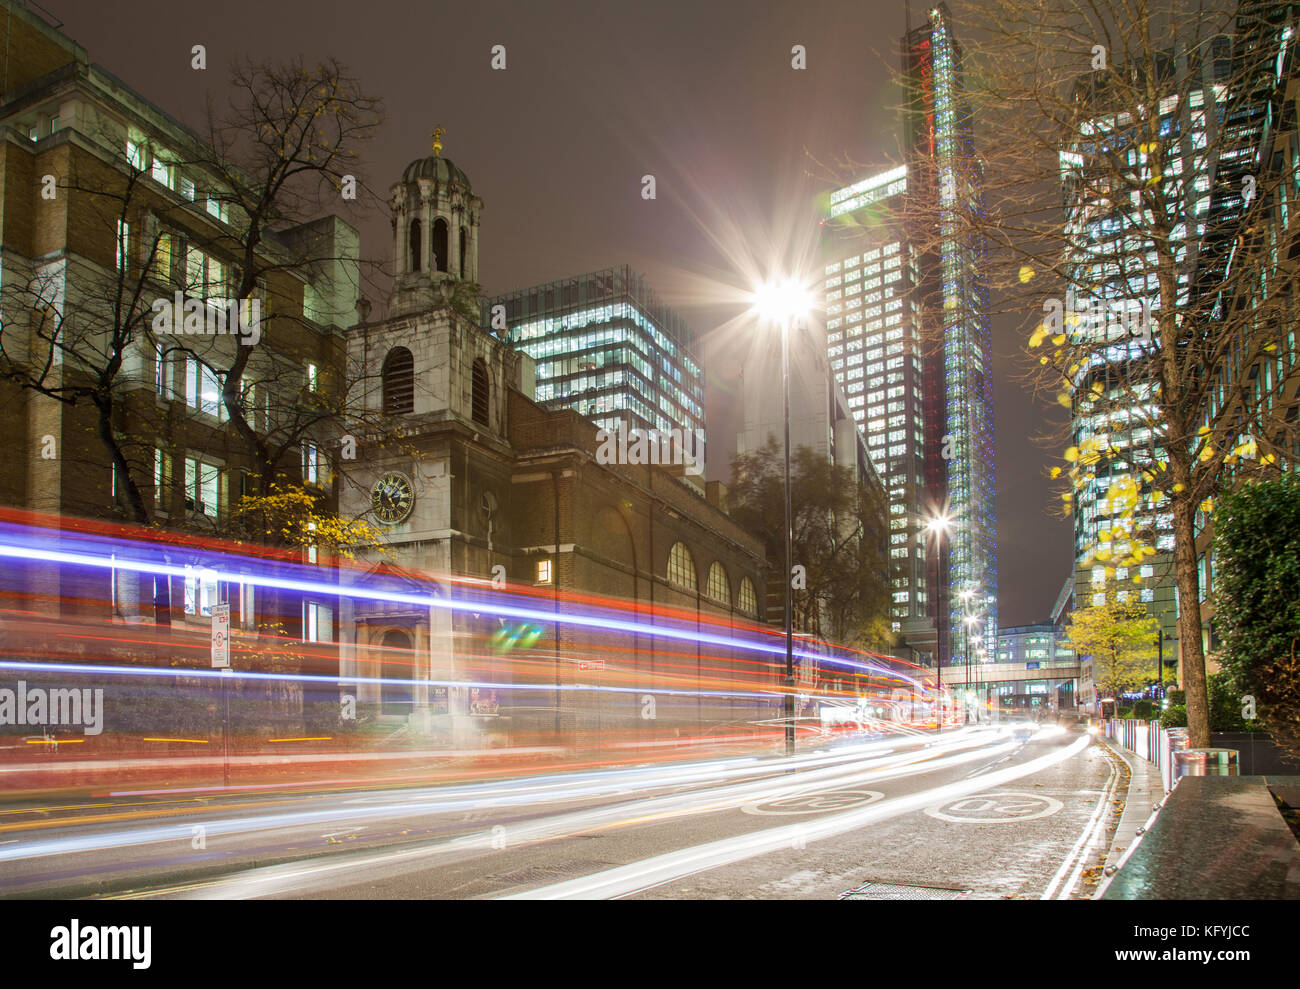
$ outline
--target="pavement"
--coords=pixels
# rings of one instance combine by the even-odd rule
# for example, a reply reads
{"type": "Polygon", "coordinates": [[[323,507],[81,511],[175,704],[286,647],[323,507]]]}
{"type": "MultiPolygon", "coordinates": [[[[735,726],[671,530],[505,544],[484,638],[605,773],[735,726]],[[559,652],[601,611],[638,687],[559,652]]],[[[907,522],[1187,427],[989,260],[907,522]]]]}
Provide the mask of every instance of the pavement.
{"type": "Polygon", "coordinates": [[[1100,899],[1217,900],[1273,900],[1300,899],[1300,846],[1273,799],[1268,785],[1300,786],[1300,777],[1249,777],[1189,776],[1179,780],[1155,819],[1102,892],[1100,899]]]}
{"type": "Polygon", "coordinates": [[[1117,869],[1125,854],[1152,823],[1153,818],[1166,796],[1160,770],[1146,760],[1108,739],[1099,735],[1098,740],[1112,755],[1123,763],[1125,779],[1121,790],[1122,810],[1103,863],[1103,874],[1110,875],[1117,869]]]}

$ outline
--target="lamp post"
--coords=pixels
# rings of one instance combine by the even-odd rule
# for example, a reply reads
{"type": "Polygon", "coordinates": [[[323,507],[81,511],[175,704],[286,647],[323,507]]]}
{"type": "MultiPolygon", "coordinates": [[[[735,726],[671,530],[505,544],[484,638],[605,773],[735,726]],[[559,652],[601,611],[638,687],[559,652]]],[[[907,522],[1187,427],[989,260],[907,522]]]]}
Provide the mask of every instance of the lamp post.
{"type": "Polygon", "coordinates": [[[786,646],[784,719],[785,752],[788,758],[795,754],[795,716],[792,621],[792,509],[790,453],[789,339],[791,323],[804,315],[809,307],[809,293],[797,282],[787,279],[778,283],[769,283],[759,288],[755,295],[755,308],[760,315],[780,324],[782,340],[782,372],[784,451],[784,533],[785,555],[784,594],[784,619],[786,646]]]}
{"type": "Polygon", "coordinates": [[[965,629],[965,668],[964,721],[969,725],[970,717],[970,673],[972,632],[978,620],[971,608],[971,603],[976,593],[976,588],[967,588],[961,592],[959,596],[963,604],[965,629]]]}
{"type": "Polygon", "coordinates": [[[944,537],[950,533],[952,521],[947,514],[941,513],[929,518],[925,527],[936,539],[938,572],[937,587],[936,660],[936,701],[938,708],[938,715],[936,721],[936,730],[941,732],[943,711],[942,700],[942,677],[944,632],[948,622],[946,606],[946,576],[943,564],[943,553],[944,537]]]}

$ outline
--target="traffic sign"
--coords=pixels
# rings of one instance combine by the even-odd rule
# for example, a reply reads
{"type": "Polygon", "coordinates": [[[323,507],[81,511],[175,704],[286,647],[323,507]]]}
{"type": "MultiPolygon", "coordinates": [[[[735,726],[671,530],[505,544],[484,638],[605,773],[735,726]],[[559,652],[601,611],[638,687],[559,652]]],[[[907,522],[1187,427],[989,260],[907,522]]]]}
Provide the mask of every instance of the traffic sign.
{"type": "Polygon", "coordinates": [[[230,604],[214,604],[212,608],[211,647],[211,664],[214,669],[230,669],[229,650],[230,604]]]}

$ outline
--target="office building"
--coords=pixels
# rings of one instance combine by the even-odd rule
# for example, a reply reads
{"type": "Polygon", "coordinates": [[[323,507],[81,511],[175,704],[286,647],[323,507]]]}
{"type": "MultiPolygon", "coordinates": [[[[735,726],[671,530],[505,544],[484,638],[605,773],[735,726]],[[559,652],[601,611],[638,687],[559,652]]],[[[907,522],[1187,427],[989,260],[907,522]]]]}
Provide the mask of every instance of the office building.
{"type": "Polygon", "coordinates": [[[483,301],[483,325],[535,360],[537,372],[536,400],[547,409],[573,409],[599,427],[614,430],[625,422],[628,429],[667,431],[679,430],[684,437],[702,438],[705,430],[704,374],[695,356],[695,338],[681,317],[661,302],[640,275],[624,265],[528,288],[483,301]]]}

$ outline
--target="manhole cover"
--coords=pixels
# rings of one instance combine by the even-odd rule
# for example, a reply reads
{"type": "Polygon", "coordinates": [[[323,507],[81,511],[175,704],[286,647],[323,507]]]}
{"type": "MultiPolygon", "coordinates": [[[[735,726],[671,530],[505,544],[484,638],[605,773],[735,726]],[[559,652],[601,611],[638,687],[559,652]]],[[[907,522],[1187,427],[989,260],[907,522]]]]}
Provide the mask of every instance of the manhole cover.
{"type": "Polygon", "coordinates": [[[841,894],[839,900],[857,899],[870,900],[952,900],[959,899],[970,894],[971,890],[874,882],[869,882],[859,887],[841,894]]]}

